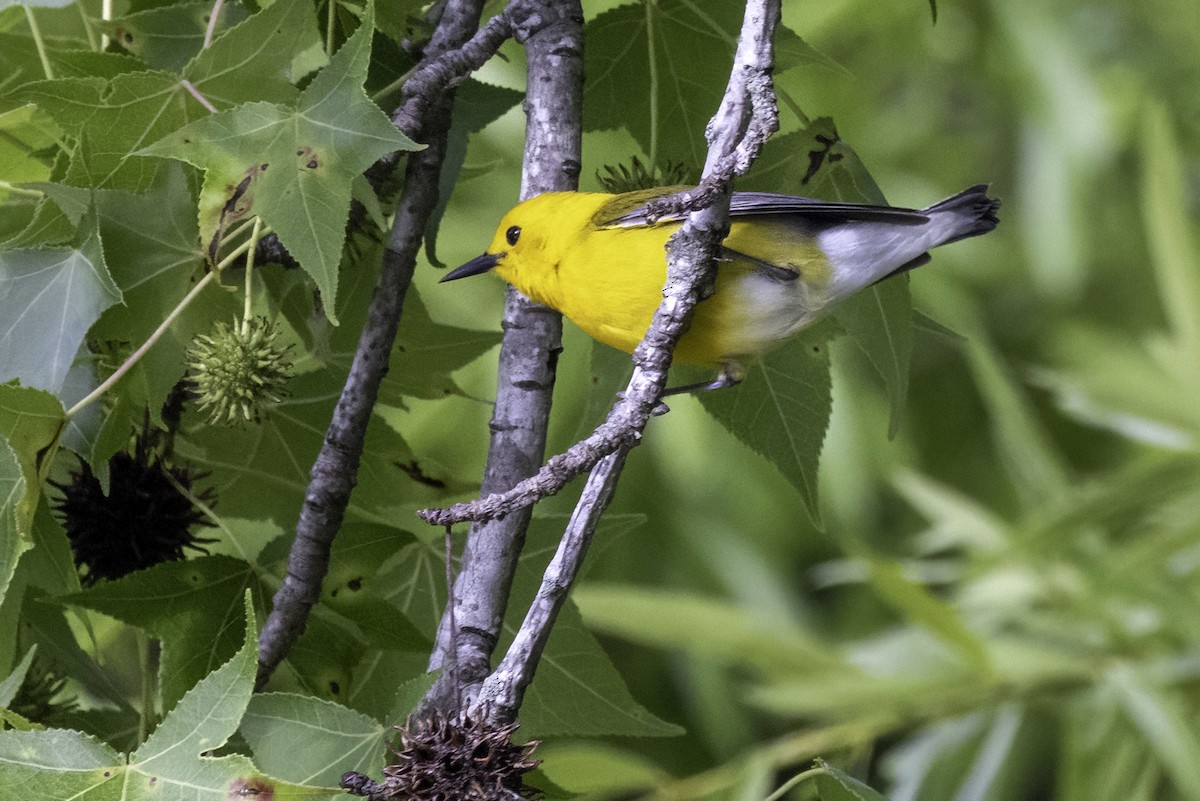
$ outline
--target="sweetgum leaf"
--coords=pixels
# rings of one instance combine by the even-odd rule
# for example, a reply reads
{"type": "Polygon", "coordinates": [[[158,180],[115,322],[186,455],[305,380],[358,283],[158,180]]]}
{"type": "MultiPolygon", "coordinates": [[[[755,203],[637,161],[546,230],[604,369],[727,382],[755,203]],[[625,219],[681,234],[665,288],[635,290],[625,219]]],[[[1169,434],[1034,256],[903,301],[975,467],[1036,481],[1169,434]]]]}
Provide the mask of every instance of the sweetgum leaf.
{"type": "Polygon", "coordinates": [[[266,776],[246,757],[239,754],[216,757],[206,755],[224,745],[235,732],[251,697],[257,665],[257,629],[248,594],[244,603],[245,631],[236,654],[193,687],[140,747],[128,756],[80,732],[63,730],[23,731],[0,731],[0,772],[5,776],[4,797],[66,801],[70,799],[108,799],[132,801],[226,801],[231,798],[262,797],[316,801],[334,798],[342,793],[302,787],[266,776]]]}
{"type": "Polygon", "coordinates": [[[78,247],[19,250],[0,252],[0,383],[17,378],[23,385],[58,393],[88,330],[106,308],[121,302],[123,296],[107,271],[93,217],[90,234],[78,247]]]}
{"type": "Polygon", "coordinates": [[[362,25],[304,91],[295,106],[256,101],[203,118],[163,138],[137,153],[179,159],[206,170],[200,205],[200,233],[210,252],[226,224],[255,214],[274,230],[281,242],[316,282],[332,323],[338,323],[334,312],[340,259],[350,205],[351,184],[355,177],[388,151],[418,149],[417,145],[400,133],[365,94],[362,88],[370,53],[372,23],[369,9],[362,25]]]}
{"type": "Polygon", "coordinates": [[[116,580],[100,583],[81,592],[59,597],[59,602],[95,610],[142,629],[162,640],[163,653],[161,675],[163,706],[169,710],[191,686],[236,650],[242,636],[239,613],[243,596],[250,588],[262,592],[252,566],[231,557],[215,555],[179,562],[163,563],[116,580]]]}
{"type": "Polygon", "coordinates": [[[344,772],[352,770],[368,774],[376,772],[384,760],[386,744],[393,734],[393,729],[368,716],[330,701],[293,693],[266,693],[253,696],[241,723],[240,732],[247,741],[260,768],[282,779],[308,785],[336,787],[344,772]]]}
{"type": "Polygon", "coordinates": [[[21,553],[30,547],[32,535],[31,526],[40,497],[42,484],[52,461],[65,421],[61,404],[50,394],[40,390],[0,384],[0,508],[0,601],[5,596],[21,553]]]}
{"type": "MultiPolygon", "coordinates": [[[[301,76],[293,74],[294,61],[304,52],[321,41],[315,16],[314,4],[300,0],[280,0],[217,36],[210,47],[199,52],[185,68],[184,74],[219,110],[254,100],[293,104],[300,93],[292,81],[301,76]]],[[[230,14],[232,9],[227,5],[223,14],[230,14]]]]}
{"type": "MultiPolygon", "coordinates": [[[[103,23],[104,30],[126,50],[138,57],[153,69],[180,71],[193,56],[201,50],[207,25],[207,17],[212,8],[211,4],[194,2],[169,5],[129,14],[103,23]]],[[[233,6],[222,11],[223,15],[228,14],[239,7],[233,6]]]]}
{"type": "Polygon", "coordinates": [[[828,347],[830,326],[825,324],[799,335],[768,356],[760,365],[751,369],[743,383],[737,387],[697,394],[706,410],[741,441],[772,463],[789,482],[799,490],[814,524],[820,525],[817,489],[818,460],[832,408],[828,347]]]}
{"type": "MultiPolygon", "coordinates": [[[[16,95],[45,109],[77,142],[63,181],[76,186],[119,189],[141,192],[153,184],[164,161],[130,158],[131,153],[193,121],[209,117],[209,111],[184,87],[179,75],[164,70],[119,73],[109,81],[93,76],[38,81],[27,84],[16,95]]],[[[310,5],[293,0],[277,3],[229,31],[185,67],[182,77],[219,110],[250,99],[291,103],[298,94],[286,77],[295,50],[316,34],[310,5]]]]}
{"type": "Polygon", "coordinates": [[[0,602],[4,599],[21,554],[32,546],[29,539],[21,533],[18,523],[18,509],[26,494],[26,483],[16,454],[5,438],[0,437],[0,602]]]}

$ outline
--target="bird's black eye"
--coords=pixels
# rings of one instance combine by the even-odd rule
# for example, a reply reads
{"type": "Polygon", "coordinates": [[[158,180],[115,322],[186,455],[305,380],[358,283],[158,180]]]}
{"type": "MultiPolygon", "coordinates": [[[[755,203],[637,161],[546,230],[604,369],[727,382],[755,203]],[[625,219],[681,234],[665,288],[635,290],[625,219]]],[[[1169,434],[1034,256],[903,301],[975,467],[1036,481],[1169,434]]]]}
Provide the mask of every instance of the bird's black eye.
{"type": "Polygon", "coordinates": [[[515,246],[517,243],[521,233],[520,227],[516,226],[509,227],[506,232],[506,240],[510,246],[515,246]]]}

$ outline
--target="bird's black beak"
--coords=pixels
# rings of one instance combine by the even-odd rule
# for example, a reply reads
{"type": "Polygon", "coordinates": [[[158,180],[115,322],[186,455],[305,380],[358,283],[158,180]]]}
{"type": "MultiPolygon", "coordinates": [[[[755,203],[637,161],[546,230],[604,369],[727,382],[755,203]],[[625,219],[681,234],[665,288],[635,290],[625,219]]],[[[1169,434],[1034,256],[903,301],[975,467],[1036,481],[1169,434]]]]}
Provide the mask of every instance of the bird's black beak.
{"type": "Polygon", "coordinates": [[[440,279],[439,283],[460,279],[484,273],[496,267],[500,260],[500,256],[486,253],[471,260],[450,272],[440,279]]]}

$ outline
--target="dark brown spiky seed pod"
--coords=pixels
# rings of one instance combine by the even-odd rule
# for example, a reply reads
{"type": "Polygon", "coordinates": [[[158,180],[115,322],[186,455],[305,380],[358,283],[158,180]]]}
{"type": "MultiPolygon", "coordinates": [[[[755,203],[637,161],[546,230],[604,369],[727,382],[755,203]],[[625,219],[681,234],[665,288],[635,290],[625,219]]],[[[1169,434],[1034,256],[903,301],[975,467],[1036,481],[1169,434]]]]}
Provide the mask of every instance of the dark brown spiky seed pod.
{"type": "Polygon", "coordinates": [[[274,324],[260,317],[244,323],[236,321],[232,324],[217,321],[209,335],[197,335],[187,354],[200,410],[209,413],[211,423],[229,425],[245,422],[259,422],[267,409],[280,401],[286,393],[284,388],[293,374],[292,364],[286,357],[289,348],[280,348],[277,342],[278,331],[274,324]]]}
{"type": "Polygon", "coordinates": [[[532,756],[538,741],[515,745],[511,738],[519,724],[495,727],[482,720],[461,715],[449,718],[439,716],[418,720],[410,718],[406,725],[398,728],[400,735],[394,763],[384,768],[384,782],[376,783],[357,773],[346,774],[342,781],[343,787],[358,795],[366,795],[373,799],[402,799],[416,801],[491,801],[532,798],[536,791],[523,783],[523,776],[539,764],[532,756]]]}
{"type": "Polygon", "coordinates": [[[663,167],[656,166],[648,167],[635,155],[628,166],[624,164],[604,166],[604,174],[596,171],[596,177],[604,191],[615,194],[687,183],[688,171],[685,164],[669,162],[663,167]]]}
{"type": "Polygon", "coordinates": [[[65,694],[67,679],[39,656],[34,659],[19,689],[7,707],[28,720],[53,728],[68,726],[73,716],[79,709],[77,699],[73,696],[65,694]]]}
{"type": "Polygon", "coordinates": [[[136,438],[133,452],[118,452],[109,461],[110,488],[106,495],[88,463],[82,461],[67,483],[49,482],[63,494],[54,506],[66,531],[83,584],[91,586],[101,579],[114,579],[161,562],[184,559],[185,549],[208,553],[203,546],[216,541],[195,536],[193,528],[213,525],[180,488],[210,506],[216,501],[211,487],[195,492],[192,487],[207,474],[184,467],[166,464],[150,443],[156,438],[153,432],[145,432],[136,438]]]}

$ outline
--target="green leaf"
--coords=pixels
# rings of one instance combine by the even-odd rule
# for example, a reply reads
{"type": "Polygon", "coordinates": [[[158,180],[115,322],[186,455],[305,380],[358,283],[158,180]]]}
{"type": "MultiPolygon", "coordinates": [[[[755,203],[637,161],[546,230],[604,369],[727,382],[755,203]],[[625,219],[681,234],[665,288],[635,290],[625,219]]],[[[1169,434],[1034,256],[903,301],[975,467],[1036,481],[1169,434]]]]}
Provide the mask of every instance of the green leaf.
{"type": "Polygon", "coordinates": [[[242,217],[257,215],[274,230],[281,242],[315,280],[330,318],[336,324],[334,313],[338,275],[354,177],[387,152],[418,149],[414,143],[398,131],[362,90],[370,51],[372,23],[369,9],[362,25],[304,91],[294,107],[257,101],[198,120],[139,151],[139,155],[176,158],[205,169],[205,181],[201,196],[201,233],[204,243],[212,243],[226,225],[242,217]],[[236,208],[225,214],[236,190],[240,199],[236,208]]]}
{"type": "MultiPolygon", "coordinates": [[[[655,165],[675,161],[698,166],[705,162],[704,128],[716,111],[728,81],[729,71],[743,16],[743,5],[723,2],[695,3],[690,0],[664,0],[622,5],[599,14],[585,26],[584,130],[602,130],[624,125],[655,165]]],[[[800,63],[828,62],[784,25],[776,30],[776,70],[781,72],[800,63]]]]}
{"type": "MultiPolygon", "coordinates": [[[[192,2],[152,8],[112,19],[103,23],[104,30],[125,49],[142,59],[150,68],[178,72],[201,50],[208,21],[208,15],[212,8],[211,4],[192,2]]],[[[222,10],[223,14],[236,13],[237,5],[222,10]]]]}
{"type": "Polygon", "coordinates": [[[442,219],[453,194],[454,189],[463,177],[463,166],[467,151],[468,134],[478,132],[497,119],[523,99],[523,93],[503,87],[494,86],[469,79],[456,90],[451,126],[439,178],[438,202],[430,216],[426,228],[424,245],[427,259],[436,267],[445,267],[436,256],[437,237],[442,219]]]}
{"type": "MultiPolygon", "coordinates": [[[[828,200],[859,203],[886,204],[884,195],[851,146],[842,140],[830,118],[818,118],[802,131],[775,138],[767,142],[750,175],[740,184],[746,188],[797,194],[828,200]]],[[[885,382],[890,404],[889,437],[894,437],[899,429],[907,399],[912,346],[913,317],[907,276],[898,276],[866,288],[835,306],[830,314],[862,351],[885,382]]]]}
{"type": "Polygon", "coordinates": [[[243,596],[250,588],[260,590],[253,568],[245,562],[224,556],[208,556],[186,561],[165,563],[55,599],[62,603],[93,609],[144,630],[162,640],[161,689],[164,709],[170,709],[191,686],[234,652],[242,636],[239,613],[243,596]]]}
{"type": "Polygon", "coordinates": [[[885,382],[890,404],[888,437],[895,437],[899,430],[907,400],[912,347],[912,312],[907,276],[899,276],[862,290],[841,302],[832,310],[831,315],[862,351],[885,382]]]}
{"type": "MultiPolygon", "coordinates": [[[[184,77],[194,84],[208,100],[222,110],[249,101],[294,102],[299,93],[292,81],[303,74],[294,72],[294,66],[303,53],[321,42],[313,4],[302,0],[278,0],[254,15],[216,36],[211,46],[201,51],[185,68],[184,77]]],[[[233,11],[236,19],[237,9],[226,5],[223,20],[233,11]]]]}
{"type": "Polygon", "coordinates": [[[22,611],[22,620],[24,631],[31,641],[36,643],[42,656],[65,671],[86,690],[97,698],[126,711],[132,711],[126,696],[126,689],[118,686],[113,676],[100,667],[79,645],[67,619],[67,611],[60,605],[49,600],[44,592],[36,588],[29,588],[22,611]]]}
{"type": "Polygon", "coordinates": [[[5,596],[21,553],[30,547],[32,535],[31,525],[41,496],[42,485],[53,459],[65,422],[61,405],[54,397],[40,390],[0,384],[0,600],[5,596]]]}
{"type": "Polygon", "coordinates": [[[1159,787],[1162,780],[1162,768],[1152,757],[1149,744],[1102,693],[1089,693],[1070,706],[1065,717],[1061,753],[1061,768],[1058,794],[1062,801],[1152,801],[1160,796],[1159,787]]]}
{"type": "Polygon", "coordinates": [[[831,118],[823,117],[812,121],[804,130],[772,138],[767,142],[749,174],[738,184],[740,188],[783,192],[834,201],[880,204],[887,203],[882,192],[853,148],[841,138],[831,118]]]}
{"type": "Polygon", "coordinates": [[[823,801],[886,801],[885,797],[875,790],[841,771],[834,768],[822,760],[818,760],[818,764],[821,769],[814,777],[813,781],[818,791],[818,797],[823,801]]]}
{"type": "MultiPolygon", "coordinates": [[[[51,167],[38,152],[51,146],[62,133],[47,114],[29,103],[0,113],[0,164],[4,165],[3,180],[11,184],[20,184],[49,178],[51,167]]],[[[0,187],[0,203],[12,200],[8,188],[0,187]]]]}
{"type": "Polygon", "coordinates": [[[230,660],[205,677],[188,693],[141,746],[127,757],[79,732],[59,730],[29,731],[0,731],[0,771],[5,775],[5,791],[12,797],[64,801],[83,798],[118,799],[125,801],[226,801],[230,798],[270,796],[277,799],[318,801],[333,798],[340,793],[318,792],[264,776],[247,757],[237,754],[218,757],[207,756],[224,745],[236,730],[251,697],[257,665],[257,630],[249,593],[244,600],[244,633],[241,646],[230,660]]]}
{"type": "Polygon", "coordinates": [[[33,661],[37,648],[34,646],[29,648],[20,662],[7,677],[0,681],[0,708],[7,708],[19,690],[33,661]]]}
{"type": "Polygon", "coordinates": [[[827,351],[828,327],[819,327],[794,338],[767,357],[758,367],[751,370],[742,384],[732,389],[699,393],[698,397],[704,408],[737,438],[766,459],[800,492],[813,523],[820,526],[817,487],[817,472],[819,456],[832,408],[829,357],[827,351]]]}
{"type": "Polygon", "coordinates": [[[543,760],[539,770],[557,786],[572,793],[594,793],[606,796],[631,797],[639,790],[645,790],[661,786],[671,777],[641,753],[600,742],[580,741],[548,744],[538,749],[537,756],[543,760]]]}
{"type": "Polygon", "coordinates": [[[122,300],[121,293],[108,274],[97,237],[94,233],[78,248],[54,248],[0,252],[0,383],[16,378],[27,386],[58,392],[88,330],[104,310],[122,300]]]}
{"type": "Polygon", "coordinates": [[[820,644],[798,629],[780,620],[762,620],[731,603],[680,592],[617,585],[585,584],[575,589],[573,596],[588,628],[659,648],[683,649],[695,656],[754,667],[768,675],[791,674],[819,669],[831,669],[843,662],[836,652],[820,644]]]}
{"type": "Polygon", "coordinates": [[[969,665],[984,671],[990,670],[990,661],[984,644],[968,629],[959,612],[951,605],[936,597],[926,589],[906,578],[901,565],[876,559],[869,560],[869,576],[872,587],[908,620],[931,631],[959,653],[969,665]]]}
{"type": "MultiPolygon", "coordinates": [[[[1196,247],[1184,184],[1185,162],[1167,113],[1161,105],[1152,104],[1145,115],[1143,125],[1143,151],[1142,212],[1161,302],[1174,337],[1191,366],[1200,363],[1200,279],[1195,268],[1200,261],[1200,252],[1196,247]]],[[[1187,369],[1187,374],[1194,379],[1194,371],[1187,369]]]]}
{"type": "Polygon", "coordinates": [[[1183,712],[1181,696],[1174,692],[1169,694],[1152,685],[1148,678],[1130,665],[1122,664],[1108,670],[1105,677],[1108,683],[1117,693],[1118,699],[1125,714],[1149,744],[1179,793],[1188,798],[1200,797],[1200,741],[1193,724],[1183,712]]]}
{"type": "MultiPolygon", "coordinates": [[[[344,381],[344,375],[336,371],[320,371],[299,376],[288,384],[290,396],[272,410],[269,417],[259,425],[242,428],[200,426],[176,443],[177,450],[198,466],[212,471],[223,515],[250,518],[270,517],[286,527],[294,527],[296,511],[302,505],[310,480],[311,468],[324,440],[338,395],[331,381],[344,381]]],[[[442,498],[456,487],[422,473],[421,465],[400,436],[376,414],[368,425],[363,454],[356,478],[357,485],[347,508],[347,521],[364,521],[397,528],[400,518],[395,511],[402,503],[422,503],[442,498]]]]}
{"type": "MultiPolygon", "coordinates": [[[[450,391],[461,392],[450,378],[450,374],[481,356],[500,343],[500,332],[459,328],[434,322],[415,287],[409,290],[397,336],[397,343],[390,368],[381,388],[381,401],[399,405],[404,396],[432,399],[444,397],[450,391]]],[[[345,363],[348,368],[351,350],[347,349],[345,363]]]]}
{"type": "Polygon", "coordinates": [[[16,454],[4,438],[0,437],[0,602],[4,599],[22,553],[31,547],[29,537],[22,534],[20,523],[20,508],[28,495],[26,481],[16,454]]]}
{"type": "MultiPolygon", "coordinates": [[[[680,727],[662,720],[646,709],[634,699],[624,681],[593,636],[584,627],[574,604],[568,599],[559,613],[534,681],[528,689],[521,712],[523,727],[533,736],[589,736],[612,735],[650,737],[678,736],[684,732],[680,727]]],[[[500,651],[506,646],[512,634],[502,640],[500,651]]]]}
{"type": "Polygon", "coordinates": [[[78,140],[63,181],[74,186],[141,191],[152,185],[163,162],[127,158],[141,142],[154,141],[192,119],[208,113],[180,84],[178,77],[164,72],[121,73],[110,81],[94,78],[67,78],[30,83],[17,94],[23,99],[36,104],[50,114],[61,127],[78,140]]]}
{"type": "MultiPolygon", "coordinates": [[[[584,626],[574,602],[568,598],[563,605],[549,639],[534,680],[527,691],[521,714],[523,728],[533,736],[567,735],[572,736],[622,735],[627,736],[677,736],[681,729],[656,717],[634,699],[624,681],[595,638],[584,626]]],[[[497,653],[504,652],[540,584],[544,567],[561,534],[561,527],[538,526],[530,528],[509,604],[509,615],[497,653]]]]}
{"type": "MultiPolygon", "coordinates": [[[[111,372],[150,336],[191,289],[205,257],[199,246],[194,200],[182,165],[170,164],[144,196],[116,190],[88,191],[56,184],[38,185],[73,219],[83,213],[90,198],[95,198],[107,263],[112,264],[112,277],[124,295],[124,304],[110,308],[89,331],[89,347],[111,372]]],[[[126,441],[130,429],[140,425],[146,409],[156,423],[167,395],[183,375],[186,363],[185,352],[196,334],[207,333],[215,320],[228,319],[240,311],[240,301],[214,287],[197,298],[121,381],[101,429],[93,432],[81,454],[95,467],[102,464],[126,441]]]]}
{"type": "Polygon", "coordinates": [[[393,731],[372,718],[338,704],[309,696],[286,693],[268,693],[252,696],[239,730],[250,746],[258,766],[265,771],[284,780],[312,786],[337,787],[343,773],[352,770],[364,773],[375,773],[384,762],[385,746],[393,731]]]}

